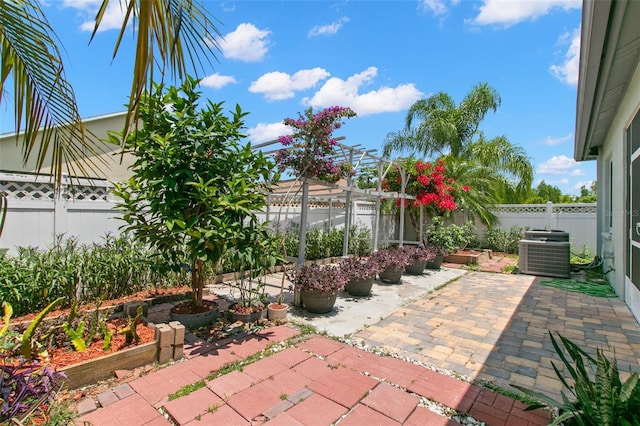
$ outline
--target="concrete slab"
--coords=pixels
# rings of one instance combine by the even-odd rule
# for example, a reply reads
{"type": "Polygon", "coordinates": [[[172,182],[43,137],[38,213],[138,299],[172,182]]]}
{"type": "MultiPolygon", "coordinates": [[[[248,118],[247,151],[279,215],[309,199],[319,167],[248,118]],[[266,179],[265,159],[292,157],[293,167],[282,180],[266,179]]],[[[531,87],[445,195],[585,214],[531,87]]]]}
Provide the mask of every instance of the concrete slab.
{"type": "Polygon", "coordinates": [[[354,297],[345,292],[339,294],[332,312],[327,314],[312,314],[302,308],[292,307],[290,311],[289,318],[315,327],[319,332],[323,332],[335,337],[346,337],[381,320],[392,314],[405,304],[420,297],[441,286],[464,275],[467,271],[445,268],[438,270],[430,271],[420,276],[403,275],[401,283],[397,284],[385,284],[376,279],[370,296],[365,297],[354,297]]]}

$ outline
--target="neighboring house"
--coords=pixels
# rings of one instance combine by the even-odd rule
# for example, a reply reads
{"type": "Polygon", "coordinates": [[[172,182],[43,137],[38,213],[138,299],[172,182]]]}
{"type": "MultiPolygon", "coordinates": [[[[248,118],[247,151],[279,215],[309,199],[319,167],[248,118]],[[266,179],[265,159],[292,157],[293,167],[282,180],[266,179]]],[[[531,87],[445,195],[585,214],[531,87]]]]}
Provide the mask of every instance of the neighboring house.
{"type": "MultiPolygon", "coordinates": [[[[33,153],[27,165],[23,164],[22,155],[21,135],[13,133],[0,134],[0,171],[4,172],[27,173],[36,173],[35,160],[37,152],[33,153]],[[16,135],[19,141],[16,142],[16,135]]],[[[106,165],[100,165],[101,171],[85,177],[106,179],[110,181],[115,181],[127,178],[130,174],[126,169],[132,162],[126,155],[123,162],[120,161],[121,146],[106,144],[101,145],[104,152],[101,156],[106,165]]],[[[122,131],[126,112],[119,112],[83,119],[86,128],[101,140],[106,140],[108,131],[122,131]]],[[[50,155],[45,160],[41,173],[47,175],[50,171],[50,155]]]]}
{"type": "Polygon", "coordinates": [[[609,281],[619,296],[630,308],[637,320],[640,320],[640,46],[640,1],[634,0],[623,1],[600,0],[583,2],[582,28],[574,158],[579,161],[597,159],[598,220],[597,229],[599,253],[603,259],[603,267],[609,281]]]}

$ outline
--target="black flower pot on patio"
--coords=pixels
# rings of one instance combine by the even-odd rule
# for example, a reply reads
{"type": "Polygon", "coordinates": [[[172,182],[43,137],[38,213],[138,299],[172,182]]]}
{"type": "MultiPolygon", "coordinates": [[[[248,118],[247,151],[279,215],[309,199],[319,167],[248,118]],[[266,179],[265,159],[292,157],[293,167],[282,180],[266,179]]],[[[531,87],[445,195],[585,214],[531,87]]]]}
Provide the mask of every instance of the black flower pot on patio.
{"type": "Polygon", "coordinates": [[[444,259],[444,255],[438,255],[432,260],[427,262],[425,266],[426,269],[439,269],[444,259]]]}
{"type": "Polygon", "coordinates": [[[315,291],[301,290],[301,299],[306,310],[311,313],[315,313],[319,314],[331,312],[335,304],[337,296],[337,293],[333,292],[328,292],[324,293],[315,291]]]}
{"type": "Polygon", "coordinates": [[[347,291],[349,295],[354,296],[368,296],[371,292],[375,277],[372,277],[364,279],[359,279],[353,278],[349,281],[345,287],[345,291],[347,291]]]}
{"type": "Polygon", "coordinates": [[[406,267],[406,273],[412,275],[422,275],[428,261],[424,260],[417,260],[411,264],[406,267]]]}
{"type": "Polygon", "coordinates": [[[396,284],[400,283],[402,275],[406,269],[403,267],[390,267],[379,273],[379,277],[381,281],[391,284],[396,284]]]}

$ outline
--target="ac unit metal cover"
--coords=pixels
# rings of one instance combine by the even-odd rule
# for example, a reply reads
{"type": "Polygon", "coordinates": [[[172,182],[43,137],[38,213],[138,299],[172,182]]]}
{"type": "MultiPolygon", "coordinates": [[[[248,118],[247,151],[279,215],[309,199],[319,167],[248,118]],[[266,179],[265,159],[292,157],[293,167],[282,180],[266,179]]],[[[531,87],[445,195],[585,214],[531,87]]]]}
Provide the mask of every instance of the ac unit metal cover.
{"type": "Polygon", "coordinates": [[[521,273],[527,274],[566,278],[570,278],[570,242],[564,242],[544,241],[536,240],[521,240],[519,243],[519,269],[521,273]]]}

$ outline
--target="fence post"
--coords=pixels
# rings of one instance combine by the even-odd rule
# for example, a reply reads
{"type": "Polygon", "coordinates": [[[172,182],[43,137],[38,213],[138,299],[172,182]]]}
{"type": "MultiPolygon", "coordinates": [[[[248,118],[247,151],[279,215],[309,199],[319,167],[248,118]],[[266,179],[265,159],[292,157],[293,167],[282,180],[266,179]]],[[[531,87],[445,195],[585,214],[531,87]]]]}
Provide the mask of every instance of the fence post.
{"type": "Polygon", "coordinates": [[[549,230],[554,229],[553,222],[553,203],[549,200],[546,204],[546,229],[549,230]]]}
{"type": "Polygon", "coordinates": [[[67,204],[72,195],[69,190],[69,176],[63,173],[62,180],[59,190],[54,192],[54,223],[53,225],[54,237],[53,241],[55,242],[55,236],[58,235],[66,234],[68,230],[68,219],[67,204]]]}

